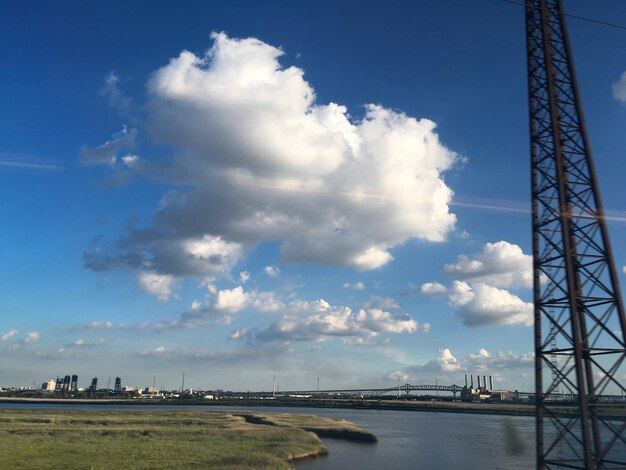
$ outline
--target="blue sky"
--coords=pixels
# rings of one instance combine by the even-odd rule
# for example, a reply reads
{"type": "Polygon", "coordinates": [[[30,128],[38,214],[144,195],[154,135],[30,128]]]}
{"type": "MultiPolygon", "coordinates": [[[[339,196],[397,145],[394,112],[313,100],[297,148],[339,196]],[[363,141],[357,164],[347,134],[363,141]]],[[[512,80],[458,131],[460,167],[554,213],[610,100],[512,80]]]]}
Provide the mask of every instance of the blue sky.
{"type": "MultiPolygon", "coordinates": [[[[533,387],[530,271],[529,157],[523,8],[495,0],[445,2],[188,2],[182,7],[168,2],[4,2],[0,7],[0,162],[2,263],[0,267],[0,385],[25,385],[76,372],[83,386],[93,377],[121,376],[128,385],[149,386],[154,377],[167,388],[177,388],[184,370],[187,384],[196,388],[271,389],[274,373],[282,390],[320,387],[380,386],[398,383],[463,383],[463,374],[493,375],[498,386],[528,390],[533,387]]],[[[626,282],[626,213],[622,180],[625,173],[626,65],[623,30],[570,19],[569,24],[581,92],[621,283],[626,282]]],[[[597,2],[568,1],[565,8],[573,14],[626,23],[626,5],[616,0],[597,2]]]]}

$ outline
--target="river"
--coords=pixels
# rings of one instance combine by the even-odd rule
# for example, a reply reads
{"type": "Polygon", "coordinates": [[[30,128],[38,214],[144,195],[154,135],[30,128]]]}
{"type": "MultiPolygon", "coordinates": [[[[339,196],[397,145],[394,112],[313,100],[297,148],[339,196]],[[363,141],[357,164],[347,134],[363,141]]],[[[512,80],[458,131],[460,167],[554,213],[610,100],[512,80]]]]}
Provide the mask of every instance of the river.
{"type": "MultiPolygon", "coordinates": [[[[324,438],[324,442],[329,451],[329,455],[299,462],[295,464],[297,470],[355,469],[364,470],[395,470],[408,469],[443,470],[461,468],[465,470],[481,469],[530,469],[535,467],[534,434],[534,417],[442,412],[315,408],[293,407],[246,407],[257,411],[299,413],[346,419],[374,433],[380,440],[375,444],[367,444],[324,438]]],[[[158,405],[154,406],[75,404],[17,404],[1,403],[0,408],[45,409],[72,408],[99,409],[176,409],[231,410],[242,408],[229,406],[158,405]]]]}

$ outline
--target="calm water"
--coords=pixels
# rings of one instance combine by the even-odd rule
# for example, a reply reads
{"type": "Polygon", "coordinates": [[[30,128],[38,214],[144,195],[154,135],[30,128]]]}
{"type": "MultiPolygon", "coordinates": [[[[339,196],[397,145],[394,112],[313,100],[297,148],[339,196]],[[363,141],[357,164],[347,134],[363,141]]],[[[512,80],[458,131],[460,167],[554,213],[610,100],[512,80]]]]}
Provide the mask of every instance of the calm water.
{"type": "MultiPolygon", "coordinates": [[[[300,413],[346,419],[364,427],[378,436],[379,442],[375,444],[361,444],[332,439],[322,439],[329,450],[329,455],[296,463],[297,470],[348,469],[385,469],[426,469],[431,470],[461,468],[465,470],[480,469],[530,469],[535,466],[534,443],[534,418],[454,413],[310,408],[286,407],[247,407],[258,411],[300,413]]],[[[27,408],[146,409],[144,406],[118,405],[0,404],[0,408],[27,408]]],[[[149,407],[150,410],[162,409],[229,410],[242,408],[219,406],[175,406],[159,405],[149,407]]]]}

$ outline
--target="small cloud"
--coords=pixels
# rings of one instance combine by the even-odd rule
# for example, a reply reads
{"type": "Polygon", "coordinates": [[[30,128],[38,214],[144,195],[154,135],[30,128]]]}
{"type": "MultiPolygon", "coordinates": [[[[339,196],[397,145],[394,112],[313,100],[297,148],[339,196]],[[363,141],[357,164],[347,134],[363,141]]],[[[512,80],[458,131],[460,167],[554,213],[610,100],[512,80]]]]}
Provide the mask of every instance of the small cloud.
{"type": "Polygon", "coordinates": [[[364,290],[366,288],[365,287],[364,283],[360,282],[355,282],[357,283],[344,283],[343,286],[344,289],[360,290],[364,290]]]}
{"type": "Polygon", "coordinates": [[[246,283],[250,278],[250,273],[247,271],[242,271],[244,272],[240,272],[239,276],[240,280],[242,283],[246,283]]]}
{"type": "Polygon", "coordinates": [[[407,382],[410,378],[410,375],[402,371],[396,370],[395,370],[388,373],[388,378],[395,381],[407,382]]]}
{"type": "Polygon", "coordinates": [[[131,110],[132,104],[132,99],[122,93],[119,87],[119,82],[120,80],[115,71],[111,71],[106,75],[103,88],[100,91],[100,95],[104,96],[107,99],[110,106],[121,114],[126,114],[131,110]]]}
{"type": "Polygon", "coordinates": [[[617,100],[626,103],[626,70],[616,82],[612,84],[613,97],[617,100]]]}
{"type": "Polygon", "coordinates": [[[121,158],[123,164],[129,168],[133,168],[137,166],[139,162],[139,157],[135,155],[129,154],[127,154],[121,158]]]}
{"type": "Polygon", "coordinates": [[[429,282],[421,285],[419,289],[420,294],[428,296],[438,296],[445,295],[449,290],[443,285],[437,282],[429,282]]]}
{"type": "Polygon", "coordinates": [[[279,268],[276,266],[266,266],[264,269],[264,271],[268,276],[273,277],[277,277],[279,276],[281,272],[279,268]]]}
{"type": "Polygon", "coordinates": [[[19,334],[19,332],[17,329],[13,328],[12,328],[0,336],[0,341],[7,341],[13,337],[19,334]]]}
{"type": "Polygon", "coordinates": [[[82,165],[87,166],[104,165],[113,166],[117,162],[119,153],[125,149],[133,149],[136,145],[137,129],[132,129],[128,130],[125,125],[121,132],[114,134],[109,141],[95,148],[84,146],[81,148],[79,161],[82,165]]]}
{"type": "Polygon", "coordinates": [[[80,338],[67,345],[66,347],[86,348],[89,348],[103,345],[107,343],[107,342],[104,338],[100,338],[97,342],[90,342],[82,338],[80,338]]]}
{"type": "Polygon", "coordinates": [[[423,322],[425,323],[422,323],[422,329],[425,334],[429,334],[431,330],[431,324],[427,322],[423,322]]]}
{"type": "Polygon", "coordinates": [[[217,298],[215,304],[215,309],[222,311],[233,313],[238,311],[244,308],[248,301],[248,294],[244,291],[242,286],[235,287],[237,288],[220,290],[217,294],[217,298]]]}
{"type": "Polygon", "coordinates": [[[175,280],[172,275],[166,275],[153,272],[141,272],[138,276],[138,283],[141,290],[155,296],[158,300],[163,302],[168,300],[172,294],[175,280]]]}
{"type": "Polygon", "coordinates": [[[70,329],[72,331],[86,330],[90,330],[111,329],[115,325],[110,321],[92,321],[85,324],[80,324],[75,326],[70,329]]]}
{"type": "Polygon", "coordinates": [[[37,332],[28,332],[24,338],[23,341],[25,343],[31,343],[39,341],[41,335],[37,332]]]}
{"type": "Polygon", "coordinates": [[[237,340],[250,339],[253,333],[250,329],[244,328],[235,331],[231,333],[228,337],[228,339],[233,340],[237,340]]]}

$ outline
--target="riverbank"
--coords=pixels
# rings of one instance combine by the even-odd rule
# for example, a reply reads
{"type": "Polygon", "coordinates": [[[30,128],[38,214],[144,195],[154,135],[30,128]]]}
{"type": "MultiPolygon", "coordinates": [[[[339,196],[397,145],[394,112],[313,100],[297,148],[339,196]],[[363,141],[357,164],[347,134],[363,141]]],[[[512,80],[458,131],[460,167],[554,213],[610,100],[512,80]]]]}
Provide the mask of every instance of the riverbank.
{"type": "Polygon", "coordinates": [[[281,398],[273,399],[229,399],[207,400],[171,399],[125,399],[121,398],[107,399],[85,399],[69,398],[65,399],[43,398],[25,398],[1,397],[0,403],[20,403],[63,404],[128,405],[184,405],[253,407],[258,406],[283,407],[329,408],[360,409],[398,410],[411,411],[432,411],[466,413],[478,413],[512,415],[534,415],[535,411],[534,405],[511,403],[477,403],[442,401],[394,400],[344,399],[281,398]]]}
{"type": "MultiPolygon", "coordinates": [[[[230,399],[208,400],[182,399],[152,399],[132,398],[87,399],[71,398],[64,399],[46,398],[0,397],[0,407],[5,403],[39,404],[64,406],[83,405],[114,405],[118,406],[137,405],[149,407],[162,405],[175,406],[236,407],[241,408],[268,407],[292,407],[326,409],[383,410],[481,414],[515,416],[534,416],[536,411],[534,404],[527,404],[507,402],[493,403],[483,403],[452,401],[445,401],[346,399],[283,398],[269,399],[230,399]]],[[[626,419],[626,404],[603,404],[602,414],[621,419],[626,419]]],[[[575,404],[564,402],[558,412],[564,416],[575,416],[578,412],[575,404]]]]}
{"type": "Polygon", "coordinates": [[[152,411],[148,408],[123,410],[37,409],[0,409],[0,468],[109,468],[122,467],[163,469],[180,468],[253,469],[288,469],[290,461],[324,455],[328,452],[318,436],[325,436],[362,442],[377,442],[375,435],[347,421],[315,416],[249,412],[199,411],[180,410],[170,411],[152,411]]]}

